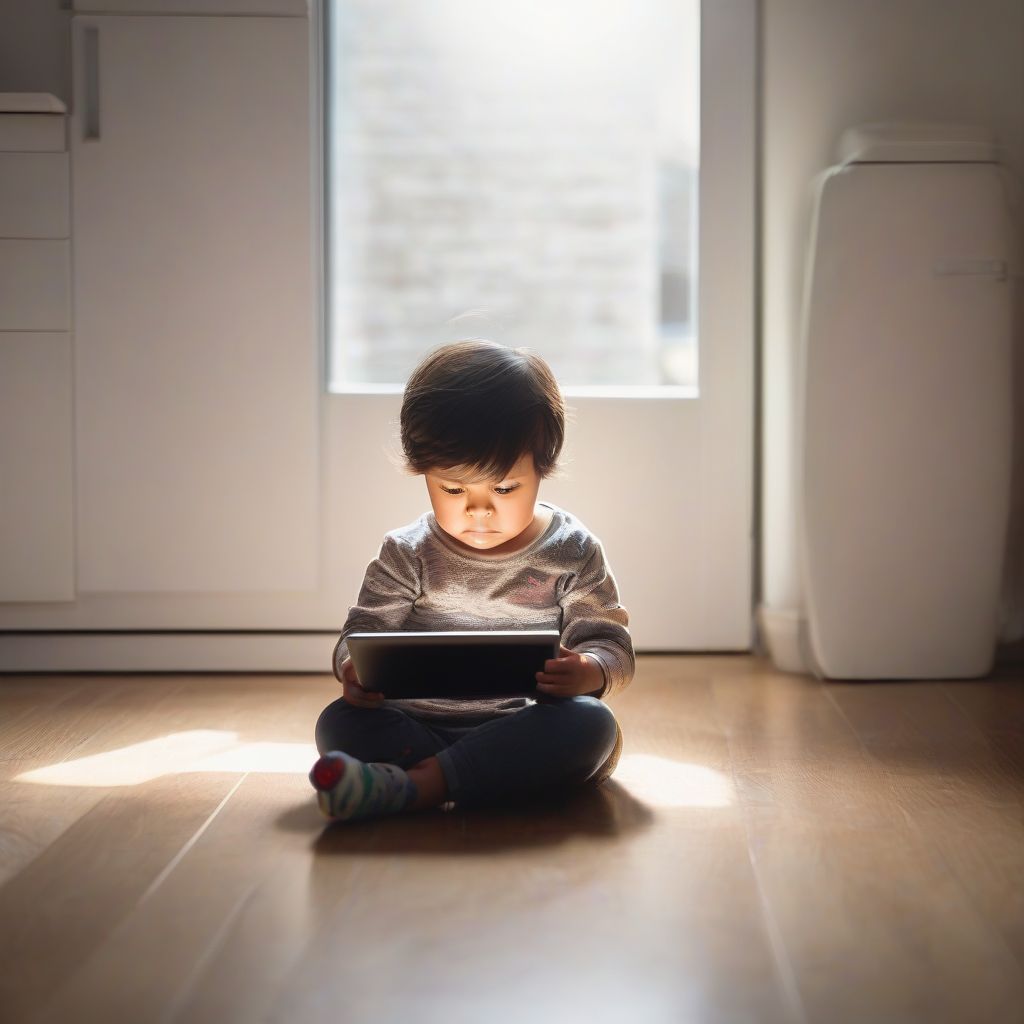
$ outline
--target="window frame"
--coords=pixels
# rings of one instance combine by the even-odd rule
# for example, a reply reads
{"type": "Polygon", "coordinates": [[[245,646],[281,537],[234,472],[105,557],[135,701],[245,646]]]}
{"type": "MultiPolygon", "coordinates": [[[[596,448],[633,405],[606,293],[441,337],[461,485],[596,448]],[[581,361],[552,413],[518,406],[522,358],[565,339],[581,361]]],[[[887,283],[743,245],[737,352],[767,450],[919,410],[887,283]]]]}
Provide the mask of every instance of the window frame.
{"type": "MultiPolygon", "coordinates": [[[[713,355],[705,338],[716,337],[715,344],[728,346],[720,362],[734,363],[744,345],[755,351],[755,306],[760,287],[757,266],[759,235],[756,191],[759,180],[759,115],[756,90],[759,79],[759,0],[700,0],[700,157],[694,246],[698,254],[697,323],[698,384],[572,385],[562,387],[566,397],[665,400],[700,400],[707,384],[706,355],[713,355]],[[742,74],[727,74],[737,50],[748,53],[751,61],[742,74]],[[723,127],[733,122],[750,125],[750,135],[729,141],[723,127]],[[751,308],[742,330],[736,330],[742,320],[729,298],[739,292],[739,309],[751,308]],[[750,189],[739,215],[730,198],[743,193],[745,183],[750,189]],[[728,225],[713,236],[704,230],[704,224],[728,225]]],[[[311,0],[311,108],[314,118],[312,167],[314,176],[317,313],[322,390],[329,395],[401,395],[405,383],[345,383],[332,387],[330,285],[330,166],[326,142],[330,117],[326,91],[328,31],[325,10],[346,0],[311,0]]]]}

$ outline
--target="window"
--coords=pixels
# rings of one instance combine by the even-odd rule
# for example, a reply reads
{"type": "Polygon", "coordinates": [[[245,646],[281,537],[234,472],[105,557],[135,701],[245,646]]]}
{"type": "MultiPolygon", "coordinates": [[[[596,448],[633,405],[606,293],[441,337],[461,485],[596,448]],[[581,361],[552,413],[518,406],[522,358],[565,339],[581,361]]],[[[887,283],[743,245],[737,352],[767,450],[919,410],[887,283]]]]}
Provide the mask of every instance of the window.
{"type": "Polygon", "coordinates": [[[540,351],[567,386],[697,385],[697,191],[699,160],[699,0],[527,0],[514,4],[492,0],[332,0],[324,5],[328,382],[332,391],[400,384],[427,349],[461,337],[487,337],[540,351]]]}

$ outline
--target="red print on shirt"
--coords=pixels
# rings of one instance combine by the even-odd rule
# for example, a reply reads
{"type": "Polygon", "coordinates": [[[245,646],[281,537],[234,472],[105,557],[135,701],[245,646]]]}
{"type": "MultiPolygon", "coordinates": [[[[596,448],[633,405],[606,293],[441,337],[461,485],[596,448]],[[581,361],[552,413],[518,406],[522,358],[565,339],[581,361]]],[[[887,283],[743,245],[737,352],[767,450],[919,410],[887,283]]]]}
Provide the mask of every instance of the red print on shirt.
{"type": "Polygon", "coordinates": [[[532,607],[548,607],[555,603],[554,598],[554,591],[555,577],[539,576],[529,573],[525,576],[525,582],[511,592],[510,598],[513,603],[532,607]]]}

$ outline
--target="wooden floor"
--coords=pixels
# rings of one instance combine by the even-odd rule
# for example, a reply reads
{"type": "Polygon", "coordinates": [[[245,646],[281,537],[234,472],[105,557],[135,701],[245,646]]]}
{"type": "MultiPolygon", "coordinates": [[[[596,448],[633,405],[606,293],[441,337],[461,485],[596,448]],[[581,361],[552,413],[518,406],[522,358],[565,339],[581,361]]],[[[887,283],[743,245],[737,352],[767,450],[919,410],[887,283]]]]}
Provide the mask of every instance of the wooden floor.
{"type": "Polygon", "coordinates": [[[0,676],[0,1021],[393,1022],[472,1024],[750,1022],[1019,1022],[1024,1020],[1024,672],[980,681],[838,684],[775,673],[762,658],[646,657],[630,690],[610,702],[625,731],[624,755],[614,779],[595,792],[529,809],[442,812],[324,827],[307,780],[315,716],[339,691],[328,676],[0,676]]]}

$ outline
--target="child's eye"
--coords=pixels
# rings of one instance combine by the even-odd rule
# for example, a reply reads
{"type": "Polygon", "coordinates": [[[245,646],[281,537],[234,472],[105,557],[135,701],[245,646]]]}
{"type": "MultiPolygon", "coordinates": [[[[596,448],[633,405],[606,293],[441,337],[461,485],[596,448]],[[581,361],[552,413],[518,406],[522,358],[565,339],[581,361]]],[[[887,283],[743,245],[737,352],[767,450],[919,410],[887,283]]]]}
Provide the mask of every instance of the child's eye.
{"type": "Polygon", "coordinates": [[[450,488],[443,485],[440,485],[441,490],[448,494],[457,495],[463,493],[463,488],[450,488]]]}
{"type": "Polygon", "coordinates": [[[517,489],[518,485],[513,485],[509,486],[496,486],[494,489],[496,494],[502,495],[506,495],[517,489]]]}

